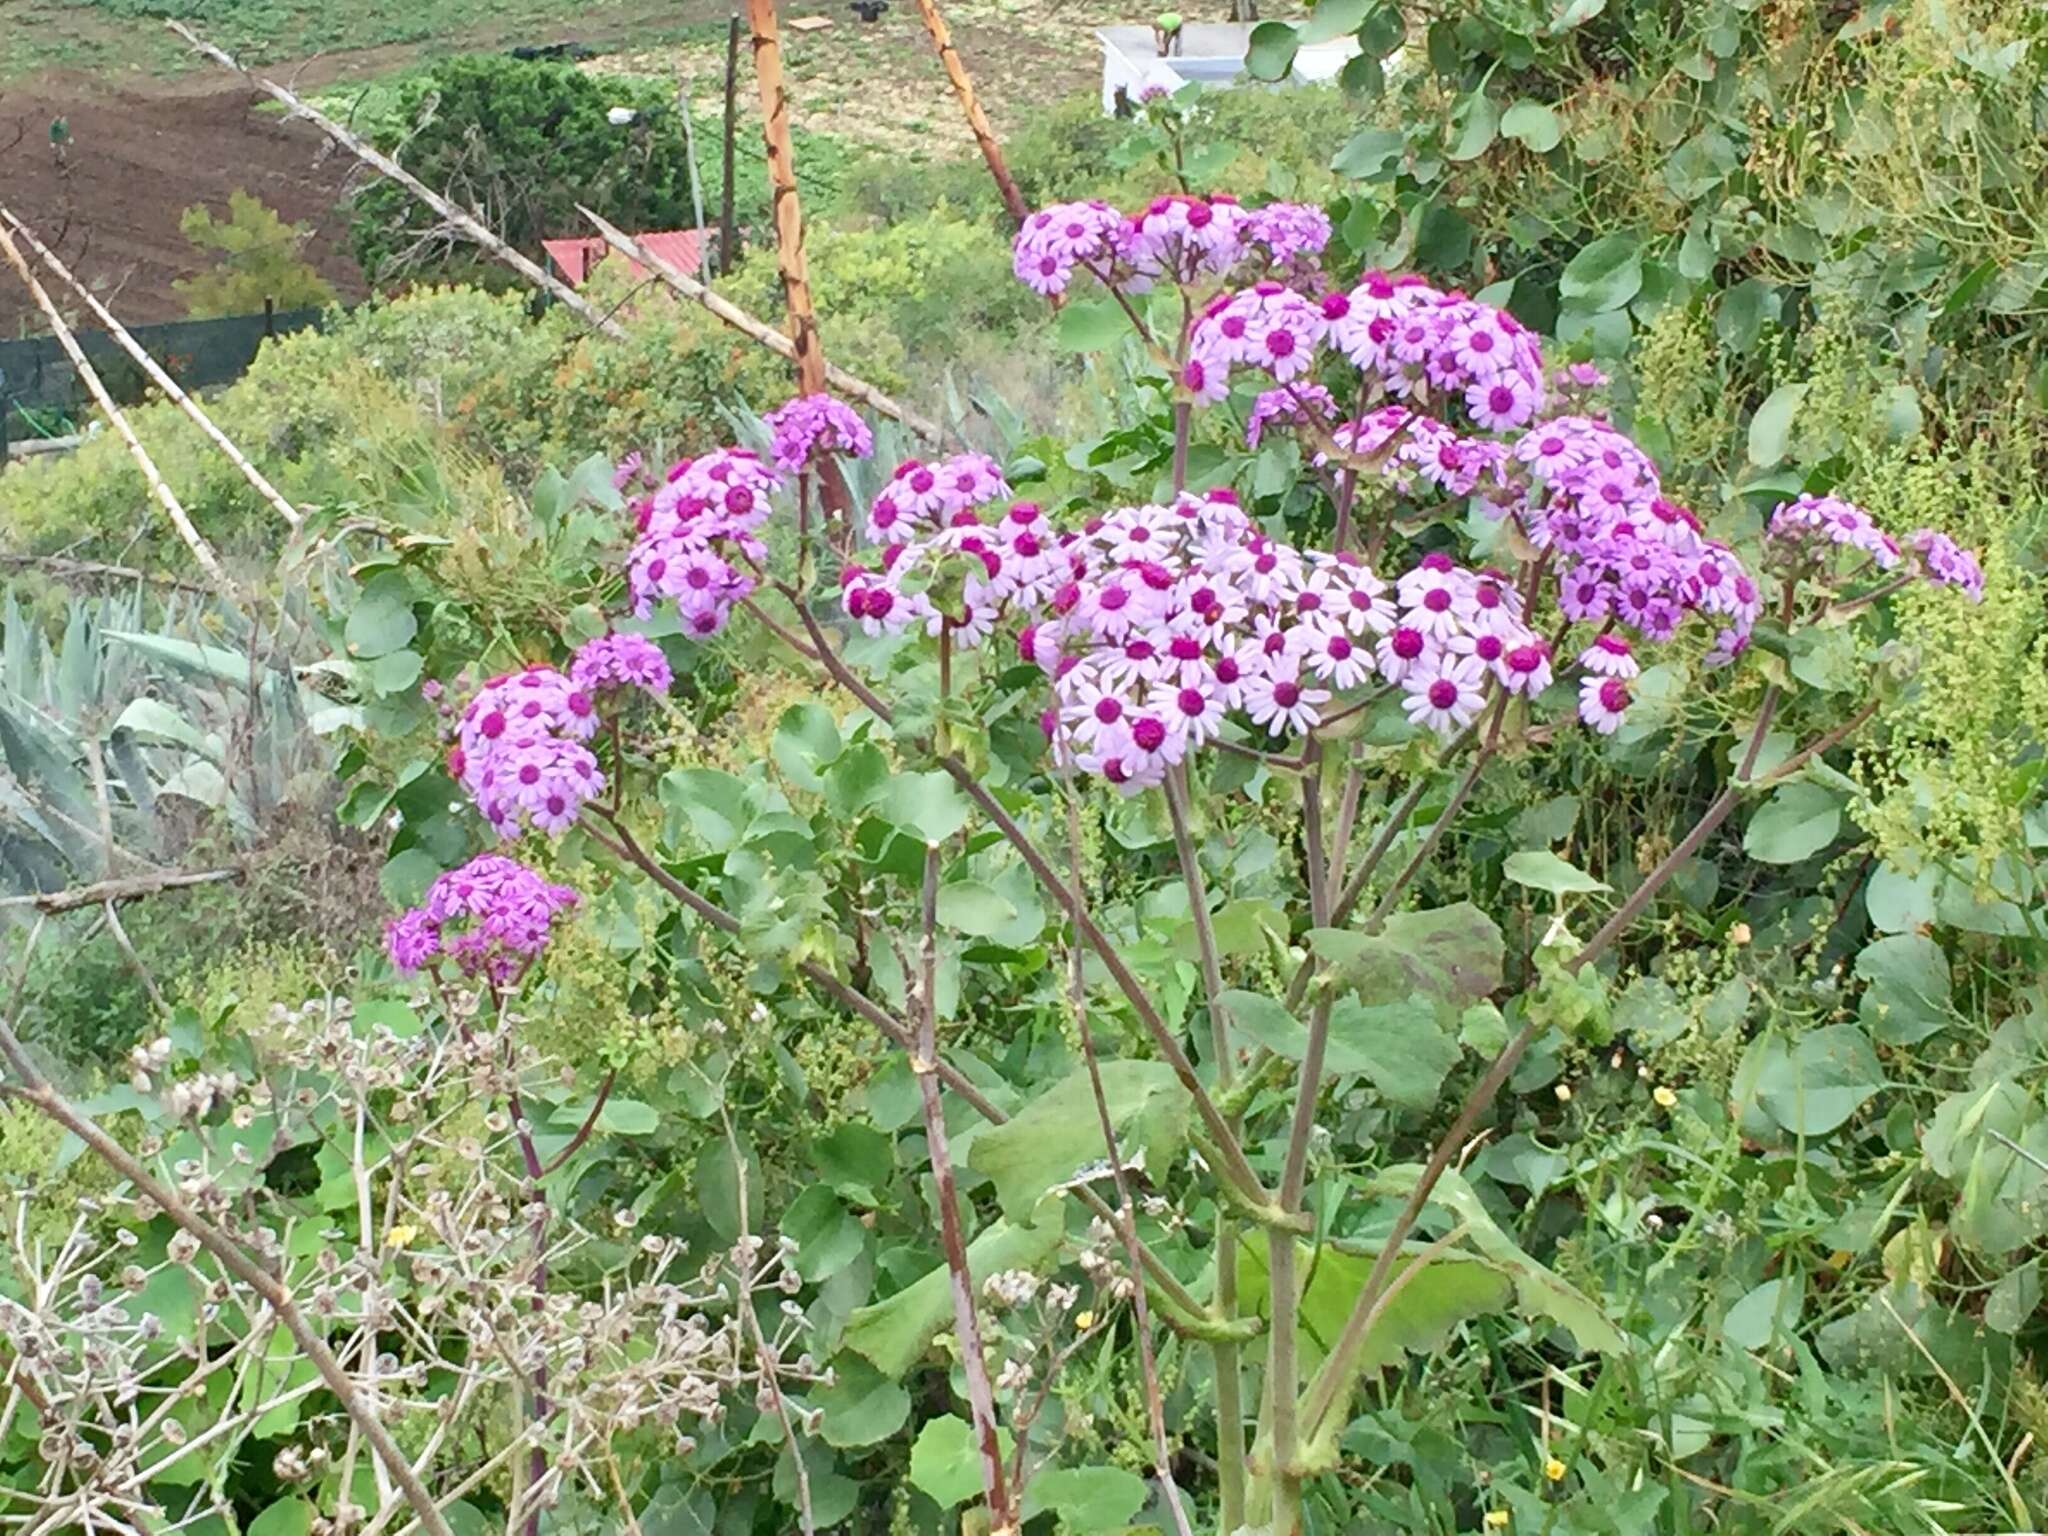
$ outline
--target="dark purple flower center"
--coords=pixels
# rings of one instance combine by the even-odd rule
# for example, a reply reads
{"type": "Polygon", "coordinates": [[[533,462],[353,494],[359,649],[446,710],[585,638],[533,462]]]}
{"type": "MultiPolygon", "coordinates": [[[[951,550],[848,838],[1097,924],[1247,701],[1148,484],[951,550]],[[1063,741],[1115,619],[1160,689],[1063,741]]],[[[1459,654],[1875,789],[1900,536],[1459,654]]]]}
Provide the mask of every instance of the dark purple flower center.
{"type": "Polygon", "coordinates": [[[1200,716],[1205,710],[1207,705],[1206,696],[1198,689],[1190,687],[1181,689],[1176,696],[1176,704],[1183,714],[1192,717],[1200,716]]]}
{"type": "Polygon", "coordinates": [[[1298,682],[1285,680],[1274,683],[1272,691],[1275,702],[1283,709],[1290,709],[1296,705],[1300,698],[1303,690],[1298,682]]]}
{"type": "Polygon", "coordinates": [[[1424,597],[1423,606],[1432,613],[1442,613],[1448,611],[1452,604],[1452,596],[1448,589],[1438,587],[1430,590],[1424,597]]]}
{"type": "Polygon", "coordinates": [[[1149,753],[1157,751],[1163,744],[1167,734],[1165,725],[1155,717],[1146,716],[1139,719],[1132,725],[1132,739],[1139,748],[1149,753]]]}
{"type": "Polygon", "coordinates": [[[1432,683],[1428,690],[1428,697],[1432,706],[1439,710],[1449,709],[1457,702],[1459,691],[1457,684],[1447,678],[1440,678],[1432,683]]]}

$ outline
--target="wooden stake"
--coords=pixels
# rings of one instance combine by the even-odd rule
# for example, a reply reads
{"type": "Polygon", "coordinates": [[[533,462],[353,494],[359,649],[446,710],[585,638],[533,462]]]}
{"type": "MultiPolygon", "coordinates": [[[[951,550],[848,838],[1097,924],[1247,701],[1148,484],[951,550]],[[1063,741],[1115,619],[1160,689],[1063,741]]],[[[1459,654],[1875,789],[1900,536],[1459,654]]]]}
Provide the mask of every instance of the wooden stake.
{"type": "Polygon", "coordinates": [[[535,285],[543,288],[594,328],[615,339],[626,335],[618,323],[589,303],[581,294],[501,239],[475,215],[431,190],[396,162],[342,126],[317,111],[280,84],[248,74],[229,54],[201,38],[178,20],[167,20],[166,26],[186,40],[193,48],[250,80],[252,84],[316,126],[333,141],[407,189],[469,238],[535,285]]]}
{"type": "Polygon", "coordinates": [[[737,120],[737,75],[741,21],[736,7],[729,18],[723,109],[722,176],[720,211],[720,235],[717,268],[718,275],[728,274],[737,258],[738,246],[734,191],[737,120]]]}
{"type": "Polygon", "coordinates": [[[197,530],[91,364],[54,302],[30,269],[8,229],[0,228],[0,251],[24,283],[44,313],[78,375],[128,449],[152,494],[222,601],[253,616],[255,611],[220,563],[210,544],[197,530]]]}
{"type": "Polygon", "coordinates": [[[296,533],[302,524],[300,514],[146,350],[116,318],[34,233],[4,206],[0,204],[0,223],[4,223],[33,250],[45,266],[77,294],[113,337],[162,392],[184,412],[296,533]]]}
{"type": "Polygon", "coordinates": [[[919,10],[983,157],[1013,222],[1021,229],[1030,211],[1008,169],[1002,151],[951,38],[949,28],[933,0],[917,0],[919,10]]]}
{"type": "Polygon", "coordinates": [[[747,0],[755,67],[763,114],[763,130],[772,194],[771,208],[777,243],[777,261],[784,291],[800,395],[824,392],[827,372],[805,262],[801,207],[795,178],[787,92],[784,83],[775,0],[747,0]]]}
{"type": "MultiPolygon", "coordinates": [[[[795,360],[796,350],[792,339],[750,315],[697,280],[685,274],[585,206],[578,209],[612,249],[651,272],[661,283],[701,306],[718,319],[785,358],[795,360]]],[[[898,422],[935,445],[943,436],[938,424],[907,408],[878,389],[827,361],[824,365],[825,381],[830,390],[898,422]]]]}

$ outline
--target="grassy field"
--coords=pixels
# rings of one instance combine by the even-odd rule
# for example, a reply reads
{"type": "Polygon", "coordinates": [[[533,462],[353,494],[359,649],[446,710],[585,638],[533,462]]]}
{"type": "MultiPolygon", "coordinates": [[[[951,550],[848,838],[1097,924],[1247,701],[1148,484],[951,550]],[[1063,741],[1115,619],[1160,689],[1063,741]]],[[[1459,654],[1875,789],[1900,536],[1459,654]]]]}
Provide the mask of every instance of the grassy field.
{"type": "Polygon", "coordinates": [[[339,5],[306,0],[0,0],[0,85],[57,70],[91,72],[99,85],[146,86],[170,82],[199,66],[184,43],[162,26],[161,17],[173,15],[248,62],[299,61],[318,55],[373,55],[366,59],[322,58],[307,71],[315,79],[367,66],[380,74],[424,54],[570,40],[598,47],[677,36],[726,14],[716,0],[588,0],[569,11],[553,0],[347,0],[339,5]]]}

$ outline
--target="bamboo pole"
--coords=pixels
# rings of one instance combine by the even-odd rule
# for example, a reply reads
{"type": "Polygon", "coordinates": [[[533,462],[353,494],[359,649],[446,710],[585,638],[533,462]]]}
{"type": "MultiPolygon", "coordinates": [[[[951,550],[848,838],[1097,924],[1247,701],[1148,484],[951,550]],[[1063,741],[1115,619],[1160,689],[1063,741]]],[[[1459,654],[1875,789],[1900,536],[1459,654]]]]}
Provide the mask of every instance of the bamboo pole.
{"type": "Polygon", "coordinates": [[[763,114],[763,133],[772,193],[771,210],[776,235],[778,268],[784,290],[800,395],[824,392],[826,385],[825,362],[808,277],[803,244],[802,214],[794,170],[788,98],[783,76],[776,0],[747,0],[755,67],[763,114]]]}
{"type": "Polygon", "coordinates": [[[737,230],[734,195],[735,157],[737,122],[736,94],[741,21],[736,5],[729,17],[723,97],[722,148],[722,181],[720,205],[720,234],[716,272],[722,276],[729,273],[737,257],[737,230]]]}
{"type": "MultiPolygon", "coordinates": [[[[657,279],[684,297],[702,306],[719,320],[785,358],[794,360],[797,352],[791,338],[751,316],[697,280],[685,274],[590,209],[579,205],[579,211],[614,250],[653,273],[657,279]]],[[[939,425],[904,406],[875,387],[826,361],[824,365],[824,379],[831,390],[903,424],[911,431],[935,444],[943,437],[939,425]]]]}
{"type": "Polygon", "coordinates": [[[210,544],[198,531],[91,364],[51,298],[31,270],[9,231],[0,227],[0,251],[19,276],[44,313],[79,377],[129,450],[148,488],[221,599],[253,616],[255,611],[220,563],[210,544]]]}
{"type": "Polygon", "coordinates": [[[69,286],[96,316],[109,333],[166,396],[183,411],[286,522],[295,534],[301,527],[301,515],[147,351],[83,283],[62,262],[17,216],[0,204],[0,219],[34,251],[47,269],[69,286]]]}
{"type": "Polygon", "coordinates": [[[917,0],[918,7],[953,89],[1004,204],[1015,224],[1021,229],[1030,211],[1009,171],[1000,146],[952,40],[950,31],[934,0],[917,0]]]}
{"type": "Polygon", "coordinates": [[[317,111],[280,84],[249,74],[235,59],[176,20],[166,20],[167,27],[186,40],[195,49],[250,80],[259,89],[318,127],[327,137],[409,191],[496,258],[556,298],[594,328],[615,339],[624,337],[624,329],[572,288],[496,235],[478,217],[431,190],[396,162],[341,125],[317,111]]]}

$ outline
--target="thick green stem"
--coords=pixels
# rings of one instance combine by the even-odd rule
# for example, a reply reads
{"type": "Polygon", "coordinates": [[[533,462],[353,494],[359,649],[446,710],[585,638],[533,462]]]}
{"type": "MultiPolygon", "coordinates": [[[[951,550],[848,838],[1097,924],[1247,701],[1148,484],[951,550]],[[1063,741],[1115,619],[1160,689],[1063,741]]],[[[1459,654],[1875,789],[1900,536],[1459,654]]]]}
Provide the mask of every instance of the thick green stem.
{"type": "MultiPolygon", "coordinates": [[[[1223,982],[1206,889],[1191,828],[1184,765],[1177,765],[1167,776],[1165,787],[1177,856],[1190,907],[1209,1018],[1211,1051],[1219,1093],[1228,1093],[1234,1072],[1228,1016],[1220,1001],[1223,982]]],[[[1217,1385],[1219,1497],[1224,1531],[1235,1531],[1244,1518],[1246,1452],[1240,1348],[1234,1340],[1215,1344],[1211,1350],[1217,1385]]],[[[1238,1244],[1236,1223],[1225,1207],[1219,1206],[1214,1238],[1215,1258],[1214,1315],[1225,1327],[1236,1321],[1238,1305],[1238,1244]]],[[[1232,1137],[1238,1134],[1242,1118],[1234,1114],[1225,1120],[1232,1137]]]]}

